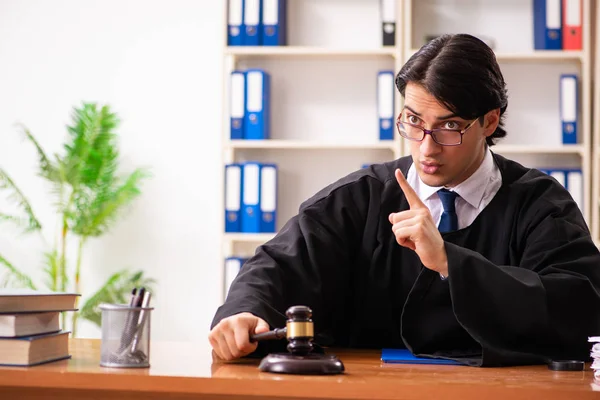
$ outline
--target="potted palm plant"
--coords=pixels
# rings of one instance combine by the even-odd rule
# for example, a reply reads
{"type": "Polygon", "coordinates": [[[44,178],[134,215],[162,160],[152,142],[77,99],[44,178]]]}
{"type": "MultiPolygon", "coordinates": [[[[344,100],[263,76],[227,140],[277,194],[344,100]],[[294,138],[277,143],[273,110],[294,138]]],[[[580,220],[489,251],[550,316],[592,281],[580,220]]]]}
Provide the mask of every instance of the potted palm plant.
{"type": "MultiPolygon", "coordinates": [[[[62,153],[49,157],[29,130],[24,125],[19,125],[26,138],[35,148],[38,158],[38,175],[50,183],[56,212],[60,219],[59,228],[54,243],[45,250],[45,286],[52,291],[73,291],[80,294],[82,260],[86,244],[92,238],[97,238],[108,232],[123,215],[123,211],[139,196],[142,182],[150,176],[148,170],[139,168],[124,176],[118,173],[119,166],[116,130],[120,122],[118,116],[110,110],[108,105],[100,106],[93,103],[85,103],[73,109],[71,124],[67,126],[68,135],[62,153]],[[76,245],[76,260],[67,260],[67,250],[76,245]]],[[[142,271],[132,271],[124,269],[112,275],[98,291],[89,296],[82,294],[82,299],[87,299],[77,312],[72,313],[71,327],[74,338],[77,333],[78,318],[84,318],[100,326],[100,315],[97,306],[101,303],[126,303],[133,287],[145,286],[153,291],[154,280],[145,276],[142,271]]],[[[0,222],[12,223],[22,228],[24,232],[42,234],[42,226],[27,198],[5,170],[0,167],[0,187],[17,206],[18,212],[14,214],[0,213],[0,222]]],[[[39,286],[32,278],[0,254],[0,287],[25,287],[36,290],[39,286]]],[[[63,313],[63,328],[66,321],[63,313]]]]}

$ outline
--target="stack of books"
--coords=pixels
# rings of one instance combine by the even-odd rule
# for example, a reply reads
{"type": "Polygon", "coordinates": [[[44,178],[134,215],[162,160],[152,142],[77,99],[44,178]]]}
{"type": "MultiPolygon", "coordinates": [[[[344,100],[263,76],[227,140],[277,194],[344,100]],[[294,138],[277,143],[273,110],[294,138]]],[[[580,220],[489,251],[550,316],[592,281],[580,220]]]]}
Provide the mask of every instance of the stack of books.
{"type": "Polygon", "coordinates": [[[589,343],[594,343],[592,346],[591,352],[590,354],[593,360],[591,367],[592,370],[594,370],[594,375],[595,379],[600,379],[600,336],[593,336],[588,338],[589,343]]]}
{"type": "Polygon", "coordinates": [[[60,324],[60,313],[67,311],[74,311],[78,294],[57,292],[47,292],[24,289],[0,289],[0,366],[31,366],[64,359],[70,358],[68,341],[70,332],[62,330],[60,324]]]}

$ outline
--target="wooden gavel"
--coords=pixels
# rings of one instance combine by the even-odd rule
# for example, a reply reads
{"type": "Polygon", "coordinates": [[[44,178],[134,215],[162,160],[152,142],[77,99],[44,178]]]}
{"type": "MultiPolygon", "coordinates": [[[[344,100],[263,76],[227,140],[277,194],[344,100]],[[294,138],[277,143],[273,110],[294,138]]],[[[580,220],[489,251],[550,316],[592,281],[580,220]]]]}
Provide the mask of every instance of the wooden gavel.
{"type": "Polygon", "coordinates": [[[314,327],[312,319],[312,310],[306,306],[297,305],[289,308],[286,312],[287,319],[286,327],[250,336],[251,341],[279,339],[286,337],[288,341],[287,349],[289,353],[280,353],[270,354],[262,359],[259,368],[262,372],[297,374],[317,374],[321,375],[340,374],[344,372],[344,364],[334,355],[328,355],[323,352],[313,351],[318,346],[313,344],[314,334],[314,327]]]}
{"type": "Polygon", "coordinates": [[[300,305],[290,307],[286,312],[287,319],[285,328],[278,328],[267,332],[250,335],[251,342],[257,341],[279,339],[286,337],[288,341],[287,350],[294,355],[307,355],[313,350],[314,328],[312,318],[312,311],[309,307],[300,305]]]}

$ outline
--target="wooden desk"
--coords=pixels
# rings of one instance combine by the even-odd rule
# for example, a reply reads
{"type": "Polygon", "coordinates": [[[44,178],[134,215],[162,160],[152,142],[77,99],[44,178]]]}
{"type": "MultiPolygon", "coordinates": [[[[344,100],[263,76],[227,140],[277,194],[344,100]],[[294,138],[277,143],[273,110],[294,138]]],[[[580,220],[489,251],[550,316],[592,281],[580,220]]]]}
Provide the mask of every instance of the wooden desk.
{"type": "Polygon", "coordinates": [[[378,351],[340,351],[336,353],[345,364],[345,375],[325,376],[298,376],[263,373],[257,369],[258,360],[230,363],[213,363],[208,343],[153,343],[150,355],[151,367],[144,369],[103,368],[99,366],[100,341],[87,339],[73,339],[70,346],[72,359],[29,368],[0,368],[0,399],[134,399],[225,399],[229,398],[278,399],[304,398],[311,399],[504,399],[510,400],[540,398],[545,400],[560,399],[583,399],[600,398],[600,386],[595,388],[592,371],[588,369],[578,372],[553,372],[544,366],[490,369],[457,366],[431,365],[388,365],[380,363],[378,351]]]}

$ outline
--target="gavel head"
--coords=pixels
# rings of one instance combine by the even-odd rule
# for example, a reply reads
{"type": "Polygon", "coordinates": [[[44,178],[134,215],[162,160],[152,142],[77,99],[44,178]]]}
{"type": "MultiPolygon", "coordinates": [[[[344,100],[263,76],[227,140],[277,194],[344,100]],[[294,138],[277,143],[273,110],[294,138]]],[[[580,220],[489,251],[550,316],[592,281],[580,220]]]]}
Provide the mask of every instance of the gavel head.
{"type": "Polygon", "coordinates": [[[312,311],[308,306],[291,306],[286,312],[287,319],[286,326],[287,331],[286,336],[288,341],[287,350],[294,355],[306,355],[312,351],[313,349],[314,328],[312,318],[312,311]]]}

